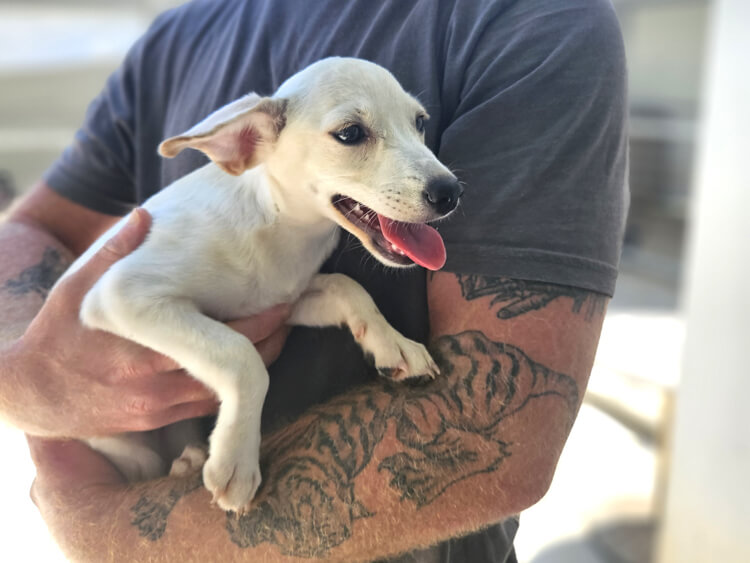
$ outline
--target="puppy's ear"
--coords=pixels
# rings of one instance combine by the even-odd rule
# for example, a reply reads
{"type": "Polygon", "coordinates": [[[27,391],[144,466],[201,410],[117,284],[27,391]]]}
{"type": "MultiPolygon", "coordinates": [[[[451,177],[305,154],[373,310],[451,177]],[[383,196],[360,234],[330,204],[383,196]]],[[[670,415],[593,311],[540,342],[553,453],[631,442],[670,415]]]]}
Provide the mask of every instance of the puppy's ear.
{"type": "Polygon", "coordinates": [[[280,99],[262,98],[253,93],[243,97],[219,109],[183,134],[167,139],[160,144],[158,150],[161,155],[170,158],[174,157],[185,148],[193,148],[202,151],[229,174],[238,175],[260,163],[265,157],[286,123],[286,100],[280,99]]]}

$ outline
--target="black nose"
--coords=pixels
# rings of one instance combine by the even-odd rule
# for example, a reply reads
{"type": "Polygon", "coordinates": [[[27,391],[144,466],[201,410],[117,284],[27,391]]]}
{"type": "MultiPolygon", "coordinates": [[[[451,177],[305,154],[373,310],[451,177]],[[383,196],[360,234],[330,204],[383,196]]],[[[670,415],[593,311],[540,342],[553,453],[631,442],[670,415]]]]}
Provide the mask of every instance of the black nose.
{"type": "Polygon", "coordinates": [[[457,179],[453,177],[439,177],[429,181],[424,192],[424,198],[434,210],[443,215],[448,213],[456,208],[463,191],[457,179]]]}

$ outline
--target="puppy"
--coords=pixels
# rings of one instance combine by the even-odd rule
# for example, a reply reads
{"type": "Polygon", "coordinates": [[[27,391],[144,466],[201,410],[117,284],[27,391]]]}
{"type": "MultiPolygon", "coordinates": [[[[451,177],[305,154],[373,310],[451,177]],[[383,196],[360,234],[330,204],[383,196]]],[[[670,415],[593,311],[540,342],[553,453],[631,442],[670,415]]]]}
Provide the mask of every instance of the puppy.
{"type": "MultiPolygon", "coordinates": [[[[281,302],[294,303],[290,324],[313,326],[347,325],[364,351],[372,356],[376,366],[397,380],[422,375],[435,376],[439,371],[424,347],[402,336],[386,322],[365,290],[353,280],[340,274],[318,274],[319,268],[337,245],[340,227],[355,235],[372,255],[386,265],[396,267],[419,265],[435,271],[443,266],[446,255],[441,236],[425,223],[444,217],[456,208],[462,191],[457,180],[424,145],[425,109],[402,89],[391,73],[372,63],[357,59],[331,58],[317,62],[287,80],[272,97],[248,95],[220,109],[183,134],[165,140],[158,149],[164,157],[173,157],[188,147],[204,152],[212,161],[151,197],[144,205],[154,219],[149,236],[139,248],[112,266],[91,289],[82,303],[80,318],[87,327],[112,332],[170,357],[217,394],[221,404],[206,460],[200,450],[188,448],[174,466],[178,471],[203,464],[203,481],[221,508],[241,512],[247,508],[261,481],[259,462],[261,408],[268,385],[267,369],[250,341],[221,322],[255,314],[281,302]]],[[[150,434],[131,434],[89,440],[92,446],[106,454],[131,481],[165,475],[168,461],[150,434]]],[[[198,437],[187,422],[169,430],[169,451],[177,452],[198,437]]],[[[68,270],[73,272],[122,226],[121,220],[68,270]]]]}

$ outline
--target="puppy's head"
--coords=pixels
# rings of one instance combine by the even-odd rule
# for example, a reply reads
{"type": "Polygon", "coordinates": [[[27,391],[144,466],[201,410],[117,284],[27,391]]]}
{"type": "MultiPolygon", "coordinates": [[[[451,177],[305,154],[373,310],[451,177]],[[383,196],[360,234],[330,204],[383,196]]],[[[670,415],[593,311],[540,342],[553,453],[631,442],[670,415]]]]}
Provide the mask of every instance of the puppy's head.
{"type": "Polygon", "coordinates": [[[335,222],[358,238],[376,258],[387,265],[402,267],[418,264],[435,271],[445,263],[445,249],[438,231],[424,223],[445,217],[455,209],[462,191],[456,178],[424,145],[424,127],[429,115],[418,101],[404,91],[392,75],[380,66],[358,59],[332,58],[317,62],[287,80],[271,99],[250,95],[223,108],[183,135],[165,141],[159,148],[163,155],[172,156],[187,146],[202,150],[229,173],[238,174],[263,161],[274,192],[274,198],[284,213],[302,220],[326,218],[335,222]]]}

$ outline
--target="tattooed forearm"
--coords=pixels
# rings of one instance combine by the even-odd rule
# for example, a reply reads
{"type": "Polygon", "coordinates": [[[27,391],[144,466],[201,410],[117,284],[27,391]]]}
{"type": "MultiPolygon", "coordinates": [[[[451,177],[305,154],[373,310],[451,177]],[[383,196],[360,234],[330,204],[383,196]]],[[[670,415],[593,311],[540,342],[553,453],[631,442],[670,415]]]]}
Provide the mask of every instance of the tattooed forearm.
{"type": "MultiPolygon", "coordinates": [[[[357,497],[355,485],[363,470],[375,463],[373,454],[390,428],[395,433],[397,448],[379,454],[376,468],[403,502],[420,509],[432,503],[455,484],[476,475],[493,473],[520,448],[509,437],[505,422],[543,396],[561,400],[570,414],[567,424],[571,424],[579,402],[579,391],[575,380],[535,362],[516,346],[492,341],[481,332],[471,331],[439,338],[431,349],[441,367],[442,377],[428,385],[405,388],[382,383],[351,392],[311,411],[296,423],[265,440],[262,456],[263,486],[251,510],[242,516],[227,515],[226,528],[232,541],[243,549],[270,542],[283,554],[301,557],[326,557],[331,549],[351,538],[355,521],[376,515],[377,507],[367,506],[357,497]]],[[[142,536],[155,540],[161,536],[169,513],[180,496],[169,490],[158,500],[144,497],[133,509],[142,536]]]]}
{"type": "Polygon", "coordinates": [[[397,436],[406,449],[385,459],[379,466],[379,470],[391,473],[391,486],[401,492],[402,499],[412,501],[419,508],[431,503],[452,485],[474,475],[494,472],[513,451],[513,444],[503,437],[504,421],[525,408],[534,399],[545,396],[557,396],[567,404],[570,415],[568,423],[572,424],[579,400],[579,392],[575,380],[565,374],[557,373],[534,361],[516,346],[491,341],[482,332],[470,331],[453,336],[445,336],[438,340],[433,352],[446,378],[407,397],[402,397],[404,410],[396,420],[397,436]],[[438,416],[424,416],[428,411],[438,416]]]}
{"type": "Polygon", "coordinates": [[[35,293],[44,299],[59,277],[64,273],[67,268],[67,264],[59,251],[51,247],[47,247],[40,262],[23,270],[16,278],[8,280],[2,287],[7,291],[15,295],[25,295],[29,293],[35,293]]]}
{"type": "Polygon", "coordinates": [[[606,296],[597,293],[572,287],[541,282],[521,280],[504,277],[486,276],[474,274],[456,274],[463,296],[467,301],[491,295],[490,308],[498,306],[497,317],[504,320],[519,316],[534,310],[542,309],[554,300],[562,298],[572,298],[572,311],[577,314],[583,311],[588,321],[605,312],[606,296]]]}
{"type": "Polygon", "coordinates": [[[160,492],[152,491],[150,495],[141,497],[135,505],[130,508],[134,516],[130,523],[137,528],[141,536],[153,541],[160,539],[164,534],[168,517],[177,502],[186,495],[202,487],[202,477],[199,472],[185,480],[171,480],[160,483],[160,492]]]}

